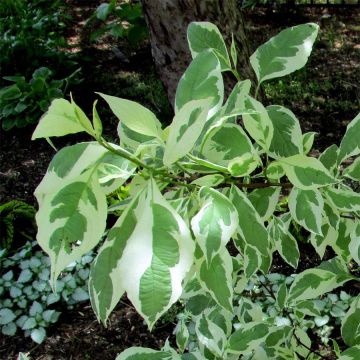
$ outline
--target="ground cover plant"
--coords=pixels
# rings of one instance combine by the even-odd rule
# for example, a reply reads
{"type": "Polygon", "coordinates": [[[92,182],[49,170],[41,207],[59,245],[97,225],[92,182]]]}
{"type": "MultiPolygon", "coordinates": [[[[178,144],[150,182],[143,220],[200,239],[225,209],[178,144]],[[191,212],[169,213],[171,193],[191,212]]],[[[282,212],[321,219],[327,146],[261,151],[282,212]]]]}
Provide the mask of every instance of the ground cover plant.
{"type": "MultiPolygon", "coordinates": [[[[317,25],[309,23],[285,30],[257,49],[250,60],[259,81],[253,98],[250,80],[239,80],[224,105],[222,72],[230,71],[236,75],[236,50],[233,44],[228,51],[218,29],[210,23],[192,23],[187,32],[193,60],[181,79],[176,93],[175,116],[171,125],[163,130],[155,115],[140,105],[127,100],[101,94],[119,120],[120,145],[108,143],[102,136],[102,125],[94,103],[92,123],[74,101],[55,100],[33,134],[33,138],[58,136],[85,131],[97,141],[68,146],[57,153],[36,192],[39,205],[37,220],[39,228],[38,242],[51,258],[51,284],[55,288],[57,278],[66,266],[94,247],[102,240],[107,218],[106,194],[129,182],[129,197],[110,210],[121,211],[121,215],[101,246],[90,272],[89,288],[93,309],[104,325],[124,292],[150,328],[181,296],[189,313],[180,320],[177,330],[178,353],[167,344],[162,351],[132,347],[119,355],[119,359],[163,358],[198,359],[276,358],[287,359],[306,358],[311,359],[326,358],[327,354],[315,350],[303,322],[307,316],[318,316],[317,299],[348,282],[358,280],[360,226],[359,222],[360,196],[350,188],[348,179],[359,183],[359,158],[344,169],[344,161],[360,153],[359,132],[360,114],[351,122],[339,146],[333,144],[317,158],[309,156],[314,134],[302,133],[297,119],[289,109],[274,104],[266,108],[255,98],[262,81],[290,74],[306,64],[318,31],[317,25]],[[299,267],[300,243],[294,234],[309,234],[309,241],[322,259],[328,246],[334,254],[319,265],[298,273],[291,284],[281,283],[276,292],[268,290],[282,319],[274,314],[267,315],[251,301],[242,296],[251,282],[266,282],[273,257],[277,254],[294,269],[299,267]],[[195,334],[195,341],[189,342],[190,336],[195,334]]],[[[359,296],[351,303],[340,325],[344,344],[332,346],[340,359],[355,359],[359,351],[359,296]]]]}

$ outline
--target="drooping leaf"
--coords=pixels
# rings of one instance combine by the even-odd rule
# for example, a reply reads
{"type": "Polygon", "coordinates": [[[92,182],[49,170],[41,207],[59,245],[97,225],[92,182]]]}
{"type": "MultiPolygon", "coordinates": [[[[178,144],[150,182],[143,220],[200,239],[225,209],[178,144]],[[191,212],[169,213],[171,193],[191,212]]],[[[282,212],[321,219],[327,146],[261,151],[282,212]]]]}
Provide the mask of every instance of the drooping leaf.
{"type": "Polygon", "coordinates": [[[188,101],[212,98],[213,99],[209,110],[208,118],[215,114],[222,104],[224,95],[224,87],[219,60],[212,50],[208,50],[201,53],[193,60],[181,78],[176,91],[175,102],[175,113],[179,111],[188,101]]]}
{"type": "Polygon", "coordinates": [[[224,71],[230,69],[231,65],[229,57],[225,43],[223,38],[217,26],[209,22],[193,22],[188,26],[187,33],[187,37],[190,49],[193,59],[200,53],[204,51],[209,49],[213,49],[215,53],[219,60],[221,66],[221,70],[224,71]]]}
{"type": "Polygon", "coordinates": [[[273,105],[266,108],[270,119],[273,125],[274,130],[269,151],[269,155],[276,159],[284,157],[290,157],[290,156],[303,153],[303,149],[302,134],[299,122],[293,113],[288,109],[284,107],[276,105],[273,105]]]}
{"type": "Polygon", "coordinates": [[[197,140],[200,135],[207,120],[208,112],[211,105],[212,99],[204,99],[202,100],[190,101],[186,104],[177,112],[171,125],[165,149],[163,162],[167,167],[186,155],[194,146],[197,140]]]}
{"type": "Polygon", "coordinates": [[[313,23],[308,23],[285,29],[258,48],[250,58],[250,62],[256,74],[259,83],[271,79],[287,75],[303,67],[306,63],[310,54],[318,32],[319,26],[313,23]]]}
{"type": "Polygon", "coordinates": [[[234,206],[228,198],[214,189],[206,187],[202,187],[199,192],[199,198],[202,203],[202,205],[199,211],[191,220],[191,227],[196,239],[197,243],[202,250],[206,258],[207,262],[211,262],[212,258],[225,247],[227,243],[235,232],[238,225],[238,214],[234,206]]]}
{"type": "Polygon", "coordinates": [[[286,175],[289,179],[291,183],[295,186],[300,189],[306,190],[313,189],[335,183],[336,181],[331,175],[328,170],[324,167],[320,161],[314,158],[303,155],[295,155],[290,157],[278,160],[281,164],[285,171],[286,175]]]}
{"type": "Polygon", "coordinates": [[[295,187],[290,192],[288,203],[290,211],[293,218],[297,223],[305,228],[309,231],[313,233],[322,235],[321,227],[322,221],[322,214],[324,206],[324,201],[319,190],[315,189],[311,190],[302,190],[295,187]]]}
{"type": "Polygon", "coordinates": [[[194,244],[189,231],[185,223],[162,196],[154,180],[149,180],[148,187],[141,191],[118,220],[110,232],[108,238],[100,250],[91,270],[89,284],[92,305],[99,319],[105,323],[110,313],[117,303],[125,290],[129,298],[137,310],[144,318],[151,329],[156,320],[178,299],[182,291],[182,282],[193,261],[194,244]]]}
{"type": "Polygon", "coordinates": [[[357,156],[360,152],[360,139],[359,135],[360,131],[360,113],[348,124],[346,132],[341,142],[339,149],[338,163],[340,163],[351,156],[357,156]]]}

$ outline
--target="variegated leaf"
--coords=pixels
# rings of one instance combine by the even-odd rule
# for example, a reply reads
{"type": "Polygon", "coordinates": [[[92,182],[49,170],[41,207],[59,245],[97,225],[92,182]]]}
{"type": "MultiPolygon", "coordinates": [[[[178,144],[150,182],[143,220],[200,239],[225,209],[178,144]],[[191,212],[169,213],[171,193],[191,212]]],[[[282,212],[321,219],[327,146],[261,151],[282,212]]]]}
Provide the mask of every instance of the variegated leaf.
{"type": "Polygon", "coordinates": [[[322,234],[321,228],[322,222],[322,214],[324,206],[324,201],[319,190],[315,189],[311,190],[302,190],[295,187],[290,192],[288,203],[290,211],[293,218],[298,224],[302,226],[309,231],[316,234],[322,234]]]}
{"type": "Polygon", "coordinates": [[[220,108],[222,106],[224,94],[224,87],[219,60],[212,50],[208,50],[201,53],[193,60],[181,78],[176,91],[175,102],[175,112],[178,112],[188,101],[212,98],[212,102],[209,110],[208,118],[212,117],[220,108]]]}
{"type": "Polygon", "coordinates": [[[67,265],[76,260],[96,246],[100,240],[105,230],[107,213],[107,207],[105,194],[101,189],[96,174],[96,167],[88,169],[80,175],[66,179],[58,179],[56,172],[49,172],[49,176],[45,176],[38,188],[36,193],[39,203],[39,210],[36,216],[38,227],[37,241],[46,253],[50,256],[51,264],[51,283],[54,288],[56,280],[60,273],[67,265]],[[57,184],[50,183],[51,179],[58,180],[57,184]]]}
{"type": "Polygon", "coordinates": [[[202,155],[209,161],[222,166],[227,167],[230,161],[245,154],[252,154],[255,152],[250,140],[242,128],[236,124],[223,124],[223,125],[214,127],[207,133],[201,148],[202,155]]]}
{"type": "Polygon", "coordinates": [[[281,219],[274,218],[270,226],[269,232],[271,238],[275,244],[275,248],[284,260],[291,266],[296,269],[297,268],[300,255],[296,239],[290,233],[281,219]]]}
{"type": "Polygon", "coordinates": [[[342,189],[328,188],[324,190],[325,195],[328,199],[338,210],[343,211],[347,211],[351,212],[360,211],[360,194],[354,192],[350,190],[342,189]]]}
{"type": "Polygon", "coordinates": [[[211,296],[220,306],[229,311],[232,311],[233,288],[232,285],[232,272],[233,270],[231,257],[226,249],[224,249],[214,256],[210,262],[208,262],[204,259],[200,259],[198,266],[198,278],[201,285],[205,290],[209,292],[211,296]]]}
{"type": "Polygon", "coordinates": [[[207,175],[200,177],[190,183],[200,186],[203,186],[214,187],[224,182],[225,180],[224,176],[220,174],[209,174],[211,175],[207,175]]]}
{"type": "Polygon", "coordinates": [[[264,315],[260,306],[260,305],[253,302],[249,299],[245,297],[240,297],[239,300],[238,306],[236,310],[236,315],[239,321],[244,324],[246,323],[255,322],[260,322],[264,319],[264,315]]]}
{"type": "Polygon", "coordinates": [[[238,214],[234,206],[228,198],[216,190],[208,187],[202,187],[199,192],[199,197],[202,204],[199,212],[195,215],[191,221],[191,227],[197,242],[206,257],[207,262],[211,262],[212,258],[225,247],[227,243],[235,232],[238,225],[238,214]]]}
{"type": "Polygon", "coordinates": [[[337,166],[338,152],[339,149],[336,144],[334,144],[325,149],[325,151],[319,156],[319,160],[330,173],[336,175],[337,170],[337,166]]]}
{"type": "Polygon", "coordinates": [[[209,109],[211,105],[212,99],[204,99],[200,100],[189,101],[176,113],[170,128],[169,134],[166,143],[163,161],[166,166],[169,166],[190,152],[194,146],[207,120],[209,109]]]}
{"type": "Polygon", "coordinates": [[[251,322],[241,326],[241,328],[235,331],[231,336],[228,341],[228,353],[243,354],[250,352],[258,347],[265,339],[269,332],[269,326],[263,322],[251,322]]]}
{"type": "Polygon", "coordinates": [[[259,83],[271,79],[287,75],[303,67],[306,63],[310,54],[318,32],[319,26],[313,23],[308,23],[285,29],[258,48],[250,58],[250,62],[256,74],[259,83]]]}
{"type": "Polygon", "coordinates": [[[162,196],[154,180],[151,179],[147,188],[140,192],[115,224],[96,258],[91,270],[89,285],[92,305],[99,319],[105,323],[110,313],[117,303],[125,290],[129,298],[137,310],[145,318],[150,330],[156,321],[180,297],[182,290],[182,282],[193,261],[194,244],[189,231],[185,223],[166,201],[162,196]]]}
{"type": "Polygon", "coordinates": [[[312,148],[314,141],[314,139],[317,134],[316,132],[306,132],[308,133],[304,133],[302,137],[303,148],[303,152],[305,155],[309,153],[312,148]]]}
{"type": "Polygon", "coordinates": [[[338,231],[327,223],[326,221],[321,227],[322,235],[314,233],[311,233],[310,237],[310,241],[320,258],[323,258],[327,246],[332,246],[336,241],[339,235],[338,231]]]}
{"type": "Polygon", "coordinates": [[[217,26],[209,22],[193,22],[188,26],[187,33],[187,37],[190,49],[193,59],[202,52],[209,49],[213,49],[215,53],[219,60],[221,66],[221,70],[224,71],[231,69],[231,64],[226,46],[223,38],[217,26]]]}
{"type": "Polygon", "coordinates": [[[116,360],[171,360],[175,360],[170,352],[166,352],[155,350],[148,348],[136,347],[132,347],[127,349],[120,354],[116,357],[116,360]]]}
{"type": "Polygon", "coordinates": [[[338,258],[322,263],[319,267],[308,269],[296,275],[295,279],[290,288],[287,303],[290,304],[294,304],[304,300],[313,299],[326,293],[340,286],[350,280],[355,278],[349,274],[340,266],[338,258]]]}
{"type": "Polygon", "coordinates": [[[154,136],[150,136],[140,133],[136,132],[127,127],[123,121],[119,121],[118,127],[117,128],[117,132],[120,139],[120,145],[125,148],[130,148],[134,153],[140,145],[150,141],[154,140],[154,136]]]}
{"type": "Polygon", "coordinates": [[[353,232],[356,227],[356,224],[354,220],[345,218],[341,218],[339,223],[338,234],[336,241],[331,244],[332,247],[336,254],[344,260],[344,262],[350,262],[351,258],[350,249],[351,236],[353,232]]]}
{"type": "Polygon", "coordinates": [[[276,161],[273,161],[267,166],[266,171],[266,177],[271,181],[279,181],[281,177],[285,176],[285,172],[283,167],[280,162],[276,161]]]}
{"type": "Polygon", "coordinates": [[[245,101],[245,105],[246,109],[252,110],[256,112],[256,114],[243,114],[243,120],[244,126],[252,138],[266,151],[269,151],[273,137],[274,131],[273,124],[269,117],[267,110],[265,108],[260,102],[249,96],[247,96],[245,101]]]}
{"type": "Polygon", "coordinates": [[[357,222],[351,234],[351,239],[349,245],[349,250],[352,257],[357,263],[360,267],[360,221],[357,221],[357,222]]]}
{"type": "Polygon", "coordinates": [[[343,176],[344,176],[358,182],[360,182],[360,157],[357,157],[353,163],[345,169],[344,168],[343,176]]]}
{"type": "Polygon", "coordinates": [[[267,221],[274,212],[280,196],[281,188],[279,187],[269,187],[265,188],[261,188],[253,190],[248,196],[250,201],[260,216],[263,221],[267,221]]]}
{"type": "Polygon", "coordinates": [[[360,152],[360,135],[359,137],[360,129],[360,113],[348,124],[346,132],[341,142],[339,149],[338,163],[340,163],[349,157],[358,155],[360,152]]]}
{"type": "Polygon", "coordinates": [[[347,349],[343,352],[341,354],[338,360],[358,360],[360,357],[360,345],[357,345],[347,349]]]}
{"type": "Polygon", "coordinates": [[[91,123],[84,113],[74,102],[70,102],[64,99],[54,99],[52,102],[48,110],[41,118],[32,136],[32,140],[39,138],[46,138],[54,136],[63,136],[68,134],[72,134],[85,131],[91,135],[94,134],[91,123]]]}
{"type": "Polygon", "coordinates": [[[300,189],[306,190],[313,189],[335,183],[336,181],[329,172],[322,164],[320,161],[314,158],[303,155],[296,155],[278,160],[281,164],[285,171],[286,175],[289,179],[291,183],[295,186],[300,189]]]}
{"type": "Polygon", "coordinates": [[[273,105],[266,108],[274,129],[273,135],[268,153],[272,157],[276,159],[284,157],[290,157],[290,156],[303,153],[303,149],[302,134],[299,122],[295,115],[287,108],[277,105],[273,105]]]}
{"type": "Polygon", "coordinates": [[[235,158],[230,161],[228,165],[228,169],[230,173],[233,177],[243,177],[251,174],[260,164],[260,162],[258,156],[250,153],[247,153],[243,155],[235,158]]]}
{"type": "Polygon", "coordinates": [[[350,307],[344,318],[342,319],[341,330],[341,334],[344,341],[348,346],[352,346],[360,344],[360,295],[358,295],[352,302],[350,307]]]}
{"type": "Polygon", "coordinates": [[[181,352],[183,353],[186,347],[189,340],[190,334],[189,336],[189,331],[186,325],[184,320],[180,320],[177,325],[176,330],[176,343],[181,352]]]}

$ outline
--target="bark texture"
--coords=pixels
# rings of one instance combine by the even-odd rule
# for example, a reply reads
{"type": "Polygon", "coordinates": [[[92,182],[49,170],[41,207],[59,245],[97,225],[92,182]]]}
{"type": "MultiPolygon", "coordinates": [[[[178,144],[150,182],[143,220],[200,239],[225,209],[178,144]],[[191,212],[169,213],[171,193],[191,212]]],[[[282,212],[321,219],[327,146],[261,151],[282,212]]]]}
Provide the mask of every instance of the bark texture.
{"type": "Polygon", "coordinates": [[[191,61],[191,56],[188,48],[186,32],[188,24],[193,21],[209,21],[214,23],[218,26],[224,37],[228,46],[231,42],[231,35],[233,32],[238,51],[238,69],[242,78],[249,78],[254,80],[254,74],[250,68],[249,57],[251,54],[247,39],[244,19],[242,11],[237,7],[237,0],[142,0],[144,15],[149,28],[152,53],[158,73],[167,91],[168,97],[172,105],[174,104],[174,98],[177,85],[181,76],[191,61]]]}

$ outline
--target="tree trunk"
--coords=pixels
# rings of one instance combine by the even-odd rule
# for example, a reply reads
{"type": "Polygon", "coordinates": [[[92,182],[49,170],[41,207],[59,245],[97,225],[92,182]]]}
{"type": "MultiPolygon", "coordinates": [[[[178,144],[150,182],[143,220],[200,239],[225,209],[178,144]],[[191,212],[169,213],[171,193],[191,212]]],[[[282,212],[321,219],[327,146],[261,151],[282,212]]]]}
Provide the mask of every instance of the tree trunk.
{"type": "Polygon", "coordinates": [[[224,37],[226,43],[230,46],[231,40],[231,35],[233,32],[238,51],[238,70],[243,79],[248,78],[254,80],[254,74],[250,67],[249,58],[251,54],[247,40],[243,15],[241,10],[237,7],[237,0],[142,0],[144,15],[149,28],[152,53],[158,73],[167,91],[168,97],[171,103],[174,104],[175,91],[179,80],[181,76],[191,61],[191,56],[188,48],[187,37],[186,33],[188,24],[193,21],[209,21],[215,23],[219,28],[224,37]]]}

